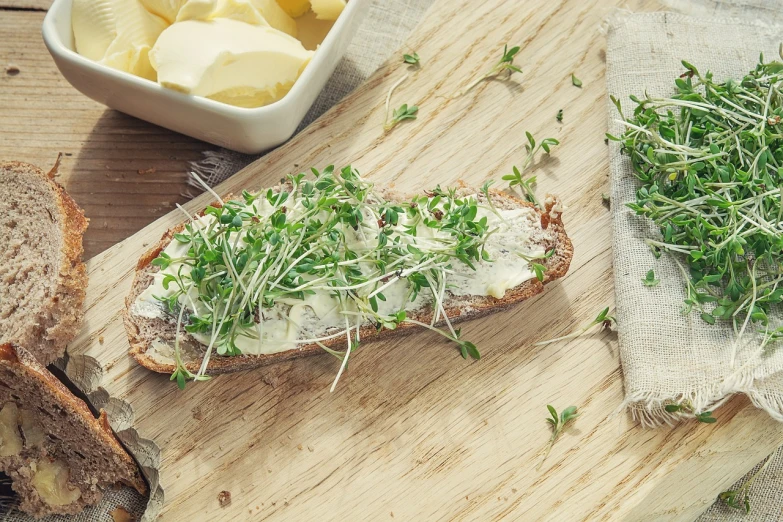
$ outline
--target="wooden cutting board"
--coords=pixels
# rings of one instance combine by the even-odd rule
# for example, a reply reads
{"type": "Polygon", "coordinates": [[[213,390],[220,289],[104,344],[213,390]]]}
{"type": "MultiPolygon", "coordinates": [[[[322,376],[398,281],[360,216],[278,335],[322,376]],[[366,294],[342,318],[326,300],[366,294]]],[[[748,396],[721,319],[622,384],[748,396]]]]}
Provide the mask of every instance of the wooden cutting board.
{"type": "MultiPolygon", "coordinates": [[[[222,193],[269,186],[288,173],[314,166],[353,164],[370,179],[411,191],[463,181],[475,185],[508,172],[525,157],[525,133],[561,139],[562,145],[535,167],[541,193],[557,193],[568,207],[564,218],[576,252],[569,275],[539,297],[507,311],[464,325],[464,336],[478,344],[484,357],[475,363],[462,360],[453,346],[426,332],[367,345],[358,352],[335,393],[327,391],[338,367],[332,357],[314,357],[189,386],[183,393],[166,377],[142,369],[127,354],[128,345],[120,316],[137,258],[182,216],[175,211],[91,260],[86,327],[69,351],[94,357],[103,365],[103,388],[134,406],[139,434],[157,442],[162,452],[161,481],[165,490],[164,520],[442,520],[539,519],[562,520],[693,520],[717,495],[783,442],[783,427],[739,397],[717,412],[718,424],[644,430],[617,411],[624,395],[615,337],[606,331],[567,343],[536,347],[534,341],[562,335],[589,321],[613,300],[609,215],[600,195],[608,190],[608,154],[604,139],[607,99],[604,81],[604,39],[598,28],[616,0],[508,1],[440,0],[404,48],[421,54],[423,68],[408,72],[397,55],[356,92],[285,146],[260,160],[217,188],[222,193]],[[516,62],[525,70],[508,81],[486,81],[462,99],[450,96],[496,62],[506,42],[523,46],[516,62]],[[546,404],[559,408],[577,404],[583,413],[557,444],[539,471],[540,453],[549,438],[546,404]],[[395,92],[393,105],[419,104],[419,118],[383,134],[383,105],[388,88],[406,73],[411,77],[395,92]],[[217,497],[222,490],[231,492],[232,504],[221,508],[217,497]],[[571,85],[572,71],[585,83],[581,89],[571,85]],[[562,124],[555,120],[559,108],[565,111],[562,124]]],[[[187,205],[190,210],[201,209],[209,200],[205,195],[187,205]]],[[[660,7],[652,0],[635,6],[644,10],[660,7]]]]}

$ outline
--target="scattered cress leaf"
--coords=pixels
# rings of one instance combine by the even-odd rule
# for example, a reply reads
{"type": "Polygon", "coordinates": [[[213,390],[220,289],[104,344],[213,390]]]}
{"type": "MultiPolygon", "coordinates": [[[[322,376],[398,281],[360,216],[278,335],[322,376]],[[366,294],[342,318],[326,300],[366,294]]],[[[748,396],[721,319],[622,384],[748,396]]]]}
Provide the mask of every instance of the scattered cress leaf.
{"type": "Polygon", "coordinates": [[[565,428],[579,416],[578,409],[576,406],[570,406],[563,410],[559,415],[556,409],[550,405],[546,405],[551,417],[544,419],[551,424],[552,430],[552,434],[544,451],[543,457],[536,469],[540,469],[548,457],[555,443],[565,428]]]}
{"type": "Polygon", "coordinates": [[[656,279],[655,274],[653,269],[650,269],[642,280],[643,284],[648,287],[655,287],[659,285],[660,281],[659,279],[656,279]]]}
{"type": "Polygon", "coordinates": [[[454,98],[465,95],[482,82],[492,78],[497,78],[502,73],[508,71],[508,78],[514,73],[522,73],[523,71],[514,64],[514,59],[521,49],[518,45],[509,49],[505,44],[501,59],[489,70],[455,95],[454,98]]]}
{"type": "Polygon", "coordinates": [[[404,63],[411,65],[420,65],[420,59],[419,55],[415,52],[414,52],[410,54],[405,54],[403,55],[403,59],[404,63]]]}

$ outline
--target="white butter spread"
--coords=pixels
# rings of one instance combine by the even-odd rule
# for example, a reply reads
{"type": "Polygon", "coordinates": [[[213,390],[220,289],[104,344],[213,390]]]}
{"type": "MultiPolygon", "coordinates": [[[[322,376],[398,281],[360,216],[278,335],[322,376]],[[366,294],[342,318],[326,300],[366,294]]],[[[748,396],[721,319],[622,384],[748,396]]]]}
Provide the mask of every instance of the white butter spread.
{"type": "MultiPolygon", "coordinates": [[[[491,260],[475,263],[475,270],[455,259],[446,280],[446,289],[461,306],[468,305],[469,296],[490,296],[500,299],[510,290],[535,277],[529,260],[542,258],[545,254],[539,241],[542,230],[539,216],[533,208],[525,207],[498,211],[499,215],[480,205],[476,220],[486,217],[489,230],[495,230],[486,240],[485,248],[491,260]]],[[[235,344],[243,354],[269,354],[295,349],[298,341],[322,337],[346,329],[348,319],[354,327],[356,306],[350,298],[342,302],[326,291],[318,290],[304,299],[280,299],[270,308],[261,309],[256,331],[237,337],[235,344]]],[[[173,261],[166,269],[155,273],[152,284],[139,295],[132,306],[131,312],[138,316],[151,319],[172,318],[159,299],[174,296],[173,284],[168,290],[162,285],[166,275],[189,274],[191,267],[173,261]]],[[[403,277],[383,290],[386,301],[378,301],[378,313],[387,316],[402,310],[410,312],[432,305],[435,301],[429,289],[423,289],[411,303],[409,296],[409,284],[403,277]]],[[[371,249],[378,242],[379,224],[366,215],[362,225],[356,232],[349,227],[343,229],[348,247],[355,251],[371,249]]],[[[416,236],[404,234],[412,244],[420,248],[436,245],[445,233],[428,227],[418,227],[416,236]]],[[[192,287],[188,293],[179,296],[178,301],[189,312],[204,313],[203,304],[199,302],[197,290],[192,287]]],[[[275,210],[265,199],[260,198],[243,209],[261,218],[269,217],[275,210]]],[[[190,245],[173,240],[163,252],[175,260],[187,254],[190,245]]],[[[191,223],[194,231],[214,226],[214,216],[204,216],[191,223]]],[[[288,219],[293,220],[305,210],[300,201],[288,206],[288,219]]],[[[169,358],[173,350],[164,343],[158,343],[152,348],[163,358],[169,358]]],[[[209,345],[209,335],[191,334],[202,344],[209,345]]],[[[408,222],[404,215],[395,228],[401,233],[408,222]]],[[[230,233],[229,240],[242,239],[242,231],[230,233]]]]}
{"type": "Polygon", "coordinates": [[[257,107],[271,103],[283,97],[290,89],[312,57],[313,52],[305,49],[300,41],[264,23],[252,24],[229,18],[218,18],[203,20],[197,19],[184,21],[173,24],[162,33],[149,54],[150,61],[157,74],[158,82],[163,86],[189,94],[205,97],[243,107],[257,107]]]}

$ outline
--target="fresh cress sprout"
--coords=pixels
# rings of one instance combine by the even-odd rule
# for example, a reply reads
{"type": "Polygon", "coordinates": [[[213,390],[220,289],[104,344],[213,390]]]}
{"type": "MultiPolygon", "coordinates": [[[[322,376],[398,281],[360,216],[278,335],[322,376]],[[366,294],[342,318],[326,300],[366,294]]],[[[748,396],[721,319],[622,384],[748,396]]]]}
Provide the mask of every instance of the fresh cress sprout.
{"type": "Polygon", "coordinates": [[[620,137],[610,136],[630,158],[635,174],[642,183],[635,200],[627,206],[656,224],[661,237],[647,239],[648,244],[656,256],[665,251],[673,255],[684,276],[687,294],[683,313],[689,313],[695,309],[707,324],[726,323],[733,327],[735,334],[734,352],[744,333],[753,327],[763,335],[762,346],[783,338],[783,322],[770,315],[783,300],[783,204],[783,92],[783,62],[764,62],[762,55],[758,65],[740,80],[716,81],[711,72],[703,74],[691,64],[683,60],[684,74],[675,80],[675,94],[669,98],[646,94],[643,98],[630,96],[635,106],[632,117],[623,116],[620,101],[612,97],[626,131],[620,137]]]}
{"type": "Polygon", "coordinates": [[[388,131],[395,127],[399,123],[406,120],[413,120],[417,118],[418,106],[413,105],[409,107],[407,104],[404,104],[393,111],[391,117],[384,125],[384,129],[388,131]]]}
{"type": "Polygon", "coordinates": [[[509,188],[514,189],[516,186],[525,199],[537,207],[541,207],[540,203],[535,194],[534,189],[536,182],[536,177],[532,176],[528,178],[522,177],[533,162],[538,152],[542,150],[549,155],[552,147],[560,144],[559,140],[552,138],[545,138],[538,144],[530,132],[525,132],[528,141],[527,147],[527,154],[520,168],[514,166],[512,169],[512,174],[504,175],[502,179],[509,182],[509,188]]]}
{"type": "Polygon", "coordinates": [[[505,44],[501,59],[489,70],[484,74],[471,83],[465,88],[454,96],[455,98],[465,95],[482,82],[491,78],[495,78],[505,71],[508,71],[509,76],[515,72],[522,73],[521,69],[513,64],[515,57],[519,52],[521,48],[519,46],[515,46],[509,49],[505,44]]]}
{"type": "Polygon", "coordinates": [[[556,409],[552,405],[546,405],[551,417],[545,419],[551,426],[552,434],[547,445],[542,459],[536,469],[540,469],[550,454],[551,450],[558,438],[565,428],[577,418],[579,414],[576,406],[570,406],[563,410],[559,415],[556,409]]]}
{"type": "Polygon", "coordinates": [[[595,326],[600,324],[605,329],[611,329],[612,325],[616,323],[616,319],[610,312],[609,306],[600,312],[594,320],[577,331],[567,335],[556,338],[535,343],[536,346],[541,346],[556,342],[563,340],[572,339],[580,336],[584,334],[595,326]]]}
{"type": "Polygon", "coordinates": [[[735,490],[730,490],[720,493],[719,499],[725,502],[727,506],[736,509],[744,510],[746,514],[750,514],[751,506],[748,491],[757,477],[762,474],[773,460],[772,456],[769,456],[762,466],[756,471],[753,474],[742,486],[735,490]]]}

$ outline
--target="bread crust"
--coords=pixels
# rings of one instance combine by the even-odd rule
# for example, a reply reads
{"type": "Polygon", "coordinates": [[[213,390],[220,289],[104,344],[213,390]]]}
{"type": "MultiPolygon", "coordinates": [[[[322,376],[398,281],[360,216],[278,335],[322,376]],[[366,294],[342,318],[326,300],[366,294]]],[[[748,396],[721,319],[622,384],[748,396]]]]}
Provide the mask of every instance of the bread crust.
{"type": "MultiPolygon", "coordinates": [[[[106,446],[124,471],[126,476],[118,478],[117,483],[125,484],[133,488],[143,495],[147,493],[147,486],[136,463],[129,455],[117,439],[109,424],[106,412],[102,410],[97,420],[85,403],[75,396],[28,351],[10,343],[0,345],[0,367],[6,367],[26,379],[37,381],[37,385],[51,393],[54,397],[57,404],[62,405],[63,411],[73,418],[81,425],[93,433],[100,443],[106,446]]],[[[38,516],[51,513],[74,514],[81,512],[86,502],[81,498],[72,504],[53,507],[36,505],[25,507],[38,516]]],[[[24,456],[19,456],[0,458],[0,469],[14,476],[14,471],[24,464],[24,456]]],[[[23,408],[23,403],[16,405],[23,408]]]]}
{"type": "MultiPolygon", "coordinates": [[[[544,210],[537,209],[532,204],[503,192],[493,191],[493,202],[498,198],[511,202],[515,207],[531,207],[540,215],[542,228],[553,231],[555,254],[541,263],[545,265],[544,280],[531,279],[508,291],[502,299],[486,296],[478,296],[472,300],[468,309],[463,305],[446,307],[446,313],[452,324],[497,312],[542,293],[545,285],[564,276],[567,272],[573,255],[573,246],[565,231],[557,199],[548,195],[544,210]]],[[[152,344],[141,335],[141,328],[131,310],[132,305],[144,288],[144,280],[149,277],[152,261],[168,246],[174,235],[184,229],[184,224],[166,231],[158,243],[139,259],[131,291],[126,298],[123,318],[131,347],[129,352],[139,364],[152,371],[169,374],[175,371],[175,365],[159,363],[147,354],[152,344]]],[[[313,344],[273,354],[228,356],[211,356],[207,371],[208,375],[216,375],[253,369],[276,363],[326,353],[320,346],[313,344]]],[[[404,322],[394,330],[377,330],[369,324],[360,330],[362,342],[384,339],[388,336],[408,333],[418,326],[404,322]]],[[[428,323],[432,320],[433,310],[421,310],[412,315],[417,321],[428,323]]],[[[185,367],[193,374],[200,369],[200,361],[185,361],[185,367]]],[[[345,339],[339,338],[323,342],[325,346],[332,348],[338,347],[345,343],[345,339]]],[[[435,326],[442,326],[446,322],[439,322],[435,326]]]]}
{"type": "Polygon", "coordinates": [[[0,162],[0,171],[5,170],[38,177],[49,185],[56,199],[56,204],[59,216],[56,220],[62,238],[61,259],[54,293],[50,302],[42,304],[38,314],[37,323],[44,332],[44,336],[30,336],[30,338],[10,340],[24,345],[27,350],[34,354],[43,365],[48,365],[64,355],[67,344],[79,333],[84,316],[83,307],[88,279],[85,265],[82,261],[83,249],[82,239],[89,223],[82,210],[67,193],[64,188],[53,180],[56,167],[48,174],[36,166],[20,162],[0,162]]]}

